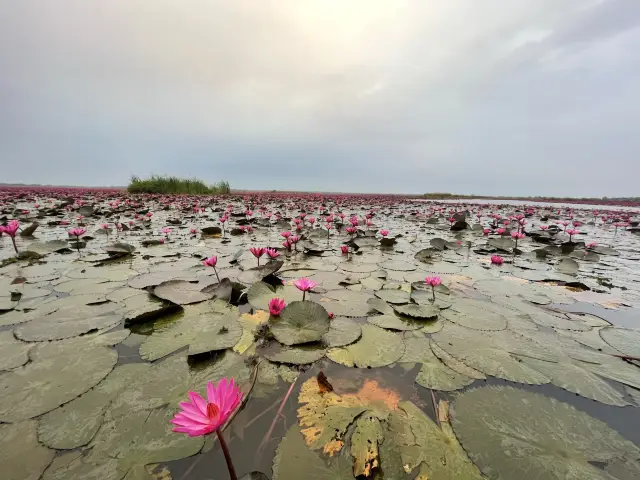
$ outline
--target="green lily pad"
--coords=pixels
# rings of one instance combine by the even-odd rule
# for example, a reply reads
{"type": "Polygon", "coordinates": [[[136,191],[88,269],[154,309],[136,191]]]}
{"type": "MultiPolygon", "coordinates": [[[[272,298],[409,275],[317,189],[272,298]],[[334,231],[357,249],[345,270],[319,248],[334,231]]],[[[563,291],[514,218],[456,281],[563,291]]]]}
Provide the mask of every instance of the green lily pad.
{"type": "Polygon", "coordinates": [[[640,329],[629,329],[613,327],[607,327],[600,330],[600,335],[603,340],[612,347],[626,355],[640,357],[640,329]]]}
{"type": "Polygon", "coordinates": [[[271,331],[276,339],[281,343],[288,345],[293,345],[311,342],[320,340],[324,334],[328,332],[329,328],[329,320],[328,313],[320,304],[309,301],[296,301],[287,305],[280,315],[271,319],[270,324],[271,331]]]}
{"type": "Polygon", "coordinates": [[[117,354],[113,349],[104,347],[90,347],[80,348],[78,344],[71,343],[66,345],[39,345],[30,350],[29,355],[31,362],[0,376],[0,421],[13,423],[35,417],[54,409],[80,395],[100,382],[116,366],[117,354]],[[30,399],[27,403],[24,398],[30,399]]]}
{"type": "Polygon", "coordinates": [[[335,316],[358,317],[362,317],[367,315],[370,309],[368,301],[372,297],[368,294],[362,292],[358,292],[342,289],[344,290],[333,290],[325,293],[320,301],[327,311],[333,312],[335,316]]]}
{"type": "Polygon", "coordinates": [[[345,346],[353,343],[359,339],[362,333],[360,325],[351,319],[342,317],[336,317],[330,321],[329,331],[323,335],[322,342],[329,347],[336,347],[345,346]]]}
{"type": "Polygon", "coordinates": [[[0,425],[0,462],[2,466],[3,478],[7,480],[38,480],[43,472],[54,458],[55,452],[39,444],[36,433],[36,421],[29,420],[20,423],[0,425]]]}
{"type": "Polygon", "coordinates": [[[379,263],[378,266],[386,270],[401,271],[412,271],[417,269],[417,265],[413,264],[413,263],[401,260],[387,260],[387,261],[379,263]]]}
{"type": "Polygon", "coordinates": [[[499,315],[488,310],[478,309],[472,314],[463,313],[454,309],[450,309],[441,312],[441,316],[445,319],[452,322],[471,329],[491,331],[502,330],[507,327],[507,319],[501,315],[499,315]]]}
{"type": "Polygon", "coordinates": [[[0,371],[12,369],[23,365],[29,361],[28,351],[34,346],[16,339],[11,331],[0,331],[0,371]]]}
{"type": "Polygon", "coordinates": [[[542,395],[504,386],[493,386],[470,390],[457,397],[453,405],[453,427],[464,448],[475,463],[490,478],[509,480],[516,478],[543,479],[596,480],[612,478],[590,462],[601,463],[628,458],[639,458],[640,451],[634,444],[626,440],[604,423],[575,408],[570,405],[542,395]]]}
{"type": "Polygon", "coordinates": [[[363,368],[368,367],[380,367],[388,365],[395,362],[403,355],[405,347],[402,338],[396,334],[375,326],[366,324],[361,326],[362,332],[362,337],[356,342],[350,345],[343,347],[332,348],[327,351],[327,357],[335,362],[346,366],[363,368]]]}
{"type": "Polygon", "coordinates": [[[284,346],[275,343],[259,350],[260,354],[272,362],[300,365],[313,363],[323,357],[326,353],[326,349],[320,345],[300,345],[292,347],[284,346]]]}
{"type": "Polygon", "coordinates": [[[421,368],[415,379],[416,383],[426,388],[443,391],[454,391],[472,383],[475,379],[459,373],[450,368],[436,357],[432,351],[430,345],[430,339],[424,337],[417,337],[405,338],[404,342],[406,347],[403,356],[397,361],[400,363],[418,363],[422,364],[421,368]]]}
{"type": "Polygon", "coordinates": [[[181,280],[170,280],[160,284],[154,288],[153,292],[155,296],[178,305],[187,305],[201,302],[213,298],[214,293],[205,293],[201,290],[206,286],[199,283],[193,283],[181,280]]]}
{"type": "Polygon", "coordinates": [[[407,304],[405,305],[394,305],[393,308],[396,313],[418,319],[428,320],[429,319],[433,319],[437,317],[440,311],[440,309],[436,307],[428,305],[407,304]]]}
{"type": "Polygon", "coordinates": [[[315,452],[308,448],[298,426],[294,425],[290,428],[278,447],[273,462],[273,480],[307,479],[322,480],[353,480],[351,461],[342,455],[331,457],[327,462],[315,452]]]}
{"type": "Polygon", "coordinates": [[[388,303],[393,304],[404,304],[409,303],[410,299],[410,293],[404,290],[398,289],[382,289],[375,292],[376,297],[381,299],[388,303]]]}
{"type": "Polygon", "coordinates": [[[14,332],[17,338],[28,342],[60,340],[115,326],[123,320],[122,314],[110,312],[103,314],[104,308],[100,306],[90,306],[64,307],[51,314],[18,326],[14,332]]]}
{"type": "Polygon", "coordinates": [[[138,295],[128,297],[120,303],[125,320],[128,324],[145,322],[167,313],[176,308],[174,304],[160,300],[145,292],[138,295]]]}
{"type": "Polygon", "coordinates": [[[254,308],[269,311],[269,302],[274,298],[279,298],[284,299],[287,304],[302,299],[302,292],[298,290],[295,286],[287,285],[283,286],[279,286],[275,288],[268,284],[263,282],[256,282],[251,286],[247,292],[247,298],[249,302],[254,308]]]}
{"type": "Polygon", "coordinates": [[[372,324],[382,328],[404,331],[417,330],[425,326],[406,317],[403,318],[393,313],[392,314],[376,315],[367,317],[367,321],[372,324]]]}
{"type": "Polygon", "coordinates": [[[140,345],[140,354],[143,359],[152,361],[161,358],[174,352],[183,347],[188,346],[188,354],[193,355],[230,348],[235,345],[242,335],[242,328],[237,319],[238,315],[237,309],[215,302],[205,302],[195,305],[184,306],[184,312],[179,313],[175,321],[166,323],[159,328],[140,345]]]}

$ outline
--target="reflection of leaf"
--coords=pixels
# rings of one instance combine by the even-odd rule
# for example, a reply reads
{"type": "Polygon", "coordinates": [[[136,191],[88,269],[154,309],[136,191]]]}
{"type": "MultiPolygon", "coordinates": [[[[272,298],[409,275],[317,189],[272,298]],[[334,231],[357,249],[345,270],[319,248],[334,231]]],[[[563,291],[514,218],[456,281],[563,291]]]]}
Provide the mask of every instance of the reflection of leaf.
{"type": "Polygon", "coordinates": [[[614,459],[635,458],[640,457],[640,449],[603,423],[565,403],[537,394],[509,387],[486,387],[467,391],[455,399],[452,418],[454,429],[463,446],[482,471],[492,478],[508,480],[520,478],[535,479],[599,480],[612,478],[589,462],[607,462],[614,459]]]}

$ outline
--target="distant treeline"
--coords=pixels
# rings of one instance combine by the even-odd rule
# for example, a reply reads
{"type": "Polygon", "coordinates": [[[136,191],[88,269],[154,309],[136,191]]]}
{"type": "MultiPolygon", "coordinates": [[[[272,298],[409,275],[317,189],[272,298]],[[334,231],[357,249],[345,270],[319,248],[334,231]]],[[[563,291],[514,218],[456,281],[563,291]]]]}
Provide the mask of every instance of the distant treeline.
{"type": "Polygon", "coordinates": [[[517,196],[495,196],[443,193],[435,192],[433,193],[427,193],[423,194],[423,198],[435,200],[474,199],[497,200],[513,200],[543,202],[570,203],[614,205],[624,205],[635,206],[640,203],[640,197],[557,197],[535,196],[515,197],[517,196]]]}
{"type": "Polygon", "coordinates": [[[167,176],[153,175],[149,178],[143,179],[133,175],[127,189],[129,193],[173,194],[205,194],[227,194],[231,191],[229,183],[225,181],[220,181],[211,185],[207,185],[204,181],[197,179],[184,179],[172,176],[167,176]]]}

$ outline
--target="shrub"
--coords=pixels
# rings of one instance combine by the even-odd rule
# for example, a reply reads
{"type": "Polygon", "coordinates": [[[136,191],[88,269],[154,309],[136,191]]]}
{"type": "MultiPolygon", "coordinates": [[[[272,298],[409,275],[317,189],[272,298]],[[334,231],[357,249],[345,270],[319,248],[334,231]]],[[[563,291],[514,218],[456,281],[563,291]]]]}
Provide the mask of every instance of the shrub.
{"type": "Polygon", "coordinates": [[[228,182],[224,181],[220,181],[212,185],[208,185],[200,179],[184,179],[173,176],[167,176],[153,175],[149,178],[143,179],[133,175],[127,189],[129,193],[175,194],[190,194],[194,195],[201,194],[226,194],[230,193],[230,186],[228,182]]]}

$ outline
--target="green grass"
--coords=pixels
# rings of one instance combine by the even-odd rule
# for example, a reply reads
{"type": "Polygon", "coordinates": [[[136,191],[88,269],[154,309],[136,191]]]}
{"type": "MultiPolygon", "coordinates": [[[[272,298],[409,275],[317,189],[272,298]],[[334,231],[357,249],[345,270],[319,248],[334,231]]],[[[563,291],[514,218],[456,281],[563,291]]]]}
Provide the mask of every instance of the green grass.
{"type": "Polygon", "coordinates": [[[224,181],[220,181],[212,185],[208,185],[201,180],[195,179],[184,179],[172,176],[167,176],[153,175],[149,178],[143,179],[133,175],[127,189],[129,193],[175,194],[226,194],[230,193],[230,186],[228,182],[224,181]]]}

